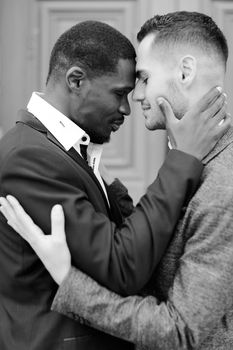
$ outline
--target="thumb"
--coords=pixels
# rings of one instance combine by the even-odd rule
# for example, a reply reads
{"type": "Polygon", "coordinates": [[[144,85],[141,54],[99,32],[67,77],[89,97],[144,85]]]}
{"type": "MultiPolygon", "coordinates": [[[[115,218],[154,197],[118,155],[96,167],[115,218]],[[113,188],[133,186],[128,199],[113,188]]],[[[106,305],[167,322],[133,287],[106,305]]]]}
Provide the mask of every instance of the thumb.
{"type": "Polygon", "coordinates": [[[58,237],[61,239],[65,239],[65,218],[63,209],[61,205],[57,204],[55,205],[54,205],[51,211],[51,228],[52,232],[51,233],[58,238],[58,237]]]}
{"type": "Polygon", "coordinates": [[[171,106],[168,101],[161,97],[160,96],[157,100],[158,106],[159,104],[160,109],[163,114],[165,118],[166,125],[169,129],[169,125],[171,125],[177,122],[178,120],[175,116],[171,107],[171,106]]]}

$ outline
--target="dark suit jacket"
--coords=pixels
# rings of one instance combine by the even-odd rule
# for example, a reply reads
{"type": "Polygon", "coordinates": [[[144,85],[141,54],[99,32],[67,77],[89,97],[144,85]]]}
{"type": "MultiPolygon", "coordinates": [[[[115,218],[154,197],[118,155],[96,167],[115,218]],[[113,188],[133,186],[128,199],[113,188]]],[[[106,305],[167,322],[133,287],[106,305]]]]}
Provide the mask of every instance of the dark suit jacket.
{"type": "MultiPolygon", "coordinates": [[[[178,151],[171,151],[157,179],[150,187],[132,214],[124,221],[116,194],[112,195],[111,189],[107,188],[110,203],[109,207],[102,189],[94,174],[83,159],[73,150],[67,152],[43,126],[40,122],[26,111],[21,111],[21,119],[12,130],[7,133],[0,142],[0,195],[12,194],[16,196],[36,222],[46,233],[50,233],[50,209],[56,203],[62,203],[65,212],[67,240],[72,256],[72,263],[101,283],[119,293],[126,294],[137,292],[147,282],[164,251],[174,229],[182,206],[196,188],[202,169],[201,163],[194,158],[178,151]]],[[[29,245],[6,224],[5,220],[1,215],[0,220],[0,350],[42,350],[77,349],[81,350],[102,349],[130,349],[132,345],[89,328],[49,310],[57,287],[29,245]]]]}

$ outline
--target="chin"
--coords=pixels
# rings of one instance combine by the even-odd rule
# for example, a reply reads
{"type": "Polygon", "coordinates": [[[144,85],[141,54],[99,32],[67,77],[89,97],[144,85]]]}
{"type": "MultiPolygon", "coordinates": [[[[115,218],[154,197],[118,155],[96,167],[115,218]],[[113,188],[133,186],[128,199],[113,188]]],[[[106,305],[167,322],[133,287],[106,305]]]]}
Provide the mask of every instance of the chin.
{"type": "Polygon", "coordinates": [[[165,129],[165,125],[164,121],[150,121],[146,120],[145,123],[146,128],[149,130],[161,130],[159,129],[163,130],[165,129]]]}
{"type": "Polygon", "coordinates": [[[159,108],[154,108],[146,115],[145,116],[145,125],[148,130],[158,130],[162,129],[163,131],[166,127],[165,126],[165,119],[159,108]]]}
{"type": "Polygon", "coordinates": [[[90,137],[90,141],[93,143],[97,144],[101,144],[108,143],[110,140],[110,135],[105,136],[101,135],[93,135],[90,137]]]}

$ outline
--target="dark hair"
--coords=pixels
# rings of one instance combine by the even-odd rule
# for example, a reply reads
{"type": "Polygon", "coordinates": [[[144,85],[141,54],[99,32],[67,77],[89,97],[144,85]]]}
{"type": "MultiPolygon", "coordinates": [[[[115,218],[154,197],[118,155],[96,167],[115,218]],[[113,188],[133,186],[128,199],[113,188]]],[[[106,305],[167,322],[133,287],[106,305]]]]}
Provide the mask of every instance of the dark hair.
{"type": "Polygon", "coordinates": [[[84,21],[75,25],[65,32],[59,37],[52,50],[50,59],[47,83],[51,75],[56,79],[59,75],[67,70],[74,65],[80,65],[87,70],[89,77],[102,76],[100,75],[116,72],[116,66],[120,58],[121,59],[135,59],[136,55],[134,47],[128,39],[122,34],[120,32],[109,25],[98,21],[84,21]]]}
{"type": "Polygon", "coordinates": [[[228,45],[225,37],[212,18],[202,13],[194,12],[179,11],[177,12],[169,13],[165,15],[157,15],[145,22],[138,33],[137,36],[138,41],[141,42],[145,36],[151,33],[156,33],[155,42],[174,47],[178,43],[189,43],[203,49],[204,52],[217,54],[226,66],[228,55],[228,45]]]}

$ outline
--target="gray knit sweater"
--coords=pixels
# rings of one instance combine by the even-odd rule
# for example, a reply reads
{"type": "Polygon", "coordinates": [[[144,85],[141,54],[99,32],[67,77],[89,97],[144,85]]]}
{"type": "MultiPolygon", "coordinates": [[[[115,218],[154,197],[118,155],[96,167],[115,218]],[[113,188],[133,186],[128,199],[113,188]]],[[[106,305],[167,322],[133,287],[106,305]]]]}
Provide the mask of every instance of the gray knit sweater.
{"type": "Polygon", "coordinates": [[[108,333],[136,343],[136,349],[173,350],[171,349],[233,350],[233,127],[227,133],[205,160],[205,167],[199,189],[183,212],[170,245],[160,264],[143,292],[143,296],[132,296],[124,298],[109,291],[78,270],[72,268],[67,278],[60,287],[53,303],[53,309],[108,333]]]}

